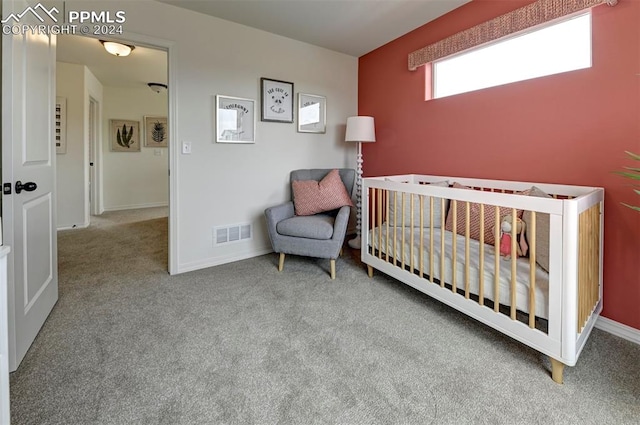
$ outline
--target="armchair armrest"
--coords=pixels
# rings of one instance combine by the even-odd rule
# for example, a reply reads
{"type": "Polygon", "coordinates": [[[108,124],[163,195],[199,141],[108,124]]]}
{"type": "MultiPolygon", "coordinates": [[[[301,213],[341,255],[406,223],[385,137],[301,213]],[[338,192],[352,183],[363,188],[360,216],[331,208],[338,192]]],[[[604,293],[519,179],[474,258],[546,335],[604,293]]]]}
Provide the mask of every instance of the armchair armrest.
{"type": "Polygon", "coordinates": [[[332,239],[336,240],[340,240],[340,245],[345,237],[351,210],[351,206],[344,206],[340,208],[340,209],[335,219],[334,226],[334,231],[332,239]]]}
{"type": "Polygon", "coordinates": [[[285,219],[293,217],[295,215],[294,206],[292,200],[284,203],[265,209],[265,214],[268,223],[273,223],[274,226],[279,222],[285,219]]]}
{"type": "Polygon", "coordinates": [[[277,223],[285,219],[293,217],[295,213],[292,200],[284,203],[265,209],[265,215],[268,233],[270,239],[274,250],[278,251],[278,244],[277,223]]]}

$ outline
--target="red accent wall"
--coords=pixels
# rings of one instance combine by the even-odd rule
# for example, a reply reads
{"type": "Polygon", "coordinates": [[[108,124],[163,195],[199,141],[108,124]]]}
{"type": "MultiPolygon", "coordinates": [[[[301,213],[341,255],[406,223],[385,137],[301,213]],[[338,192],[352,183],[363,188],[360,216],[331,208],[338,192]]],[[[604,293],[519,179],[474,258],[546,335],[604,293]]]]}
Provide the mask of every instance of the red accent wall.
{"type": "Polygon", "coordinates": [[[640,197],[633,193],[628,181],[612,173],[624,166],[639,166],[626,158],[624,151],[640,152],[640,1],[621,0],[615,8],[604,5],[593,8],[593,68],[496,87],[425,102],[425,66],[414,72],[408,71],[407,58],[409,53],[430,43],[531,2],[475,0],[360,58],[359,63],[359,114],[375,116],[377,142],[363,146],[365,176],[412,173],[598,186],[605,187],[604,316],[640,330],[640,214],[619,204],[623,202],[640,205],[640,197]]]}

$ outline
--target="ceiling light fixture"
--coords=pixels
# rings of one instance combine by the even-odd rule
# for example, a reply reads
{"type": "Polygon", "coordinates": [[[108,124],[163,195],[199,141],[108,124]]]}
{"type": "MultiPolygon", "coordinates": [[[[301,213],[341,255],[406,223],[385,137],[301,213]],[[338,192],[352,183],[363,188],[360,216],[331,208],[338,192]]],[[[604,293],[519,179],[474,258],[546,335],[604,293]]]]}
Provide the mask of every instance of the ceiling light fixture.
{"type": "Polygon", "coordinates": [[[166,91],[168,88],[169,87],[165,84],[161,83],[149,82],[148,85],[150,89],[157,93],[161,93],[166,91]]]}
{"type": "Polygon", "coordinates": [[[128,56],[131,52],[131,51],[135,49],[135,46],[123,44],[115,42],[100,40],[100,41],[107,52],[113,55],[120,57],[128,56]]]}

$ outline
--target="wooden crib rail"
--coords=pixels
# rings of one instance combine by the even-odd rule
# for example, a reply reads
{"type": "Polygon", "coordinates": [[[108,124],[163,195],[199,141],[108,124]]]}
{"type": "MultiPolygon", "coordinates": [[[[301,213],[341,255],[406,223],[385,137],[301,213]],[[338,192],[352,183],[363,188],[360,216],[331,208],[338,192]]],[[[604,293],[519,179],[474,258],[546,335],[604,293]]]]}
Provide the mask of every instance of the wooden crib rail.
{"type": "Polygon", "coordinates": [[[600,245],[599,243],[601,231],[600,226],[600,203],[595,205],[579,214],[578,245],[578,309],[577,332],[581,333],[592,312],[598,304],[600,297],[600,275],[599,271],[600,255],[600,245]]]}

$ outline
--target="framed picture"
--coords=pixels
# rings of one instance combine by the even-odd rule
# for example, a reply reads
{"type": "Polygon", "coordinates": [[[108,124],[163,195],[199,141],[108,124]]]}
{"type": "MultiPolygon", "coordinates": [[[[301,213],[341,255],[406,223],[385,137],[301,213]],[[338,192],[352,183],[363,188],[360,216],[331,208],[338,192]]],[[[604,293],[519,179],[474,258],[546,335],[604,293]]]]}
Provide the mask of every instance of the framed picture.
{"type": "Polygon", "coordinates": [[[55,138],[56,154],[66,154],[66,98],[62,97],[57,97],[55,107],[55,138]]]}
{"type": "Polygon", "coordinates": [[[326,133],[326,97],[322,96],[300,93],[298,93],[298,109],[297,113],[298,117],[298,132],[307,133],[326,133]]]}
{"type": "Polygon", "coordinates": [[[168,147],[168,139],[169,135],[167,117],[149,116],[145,116],[144,121],[145,147],[168,147]]]}
{"type": "Polygon", "coordinates": [[[216,95],[216,141],[219,143],[255,143],[255,100],[221,95],[216,95]]]}
{"type": "Polygon", "coordinates": [[[114,152],[141,152],[140,131],[140,122],[138,121],[118,119],[110,119],[110,149],[114,152]]]}
{"type": "Polygon", "coordinates": [[[261,121],[274,122],[293,123],[293,99],[294,87],[293,83],[269,79],[265,78],[261,78],[261,121]]]}

